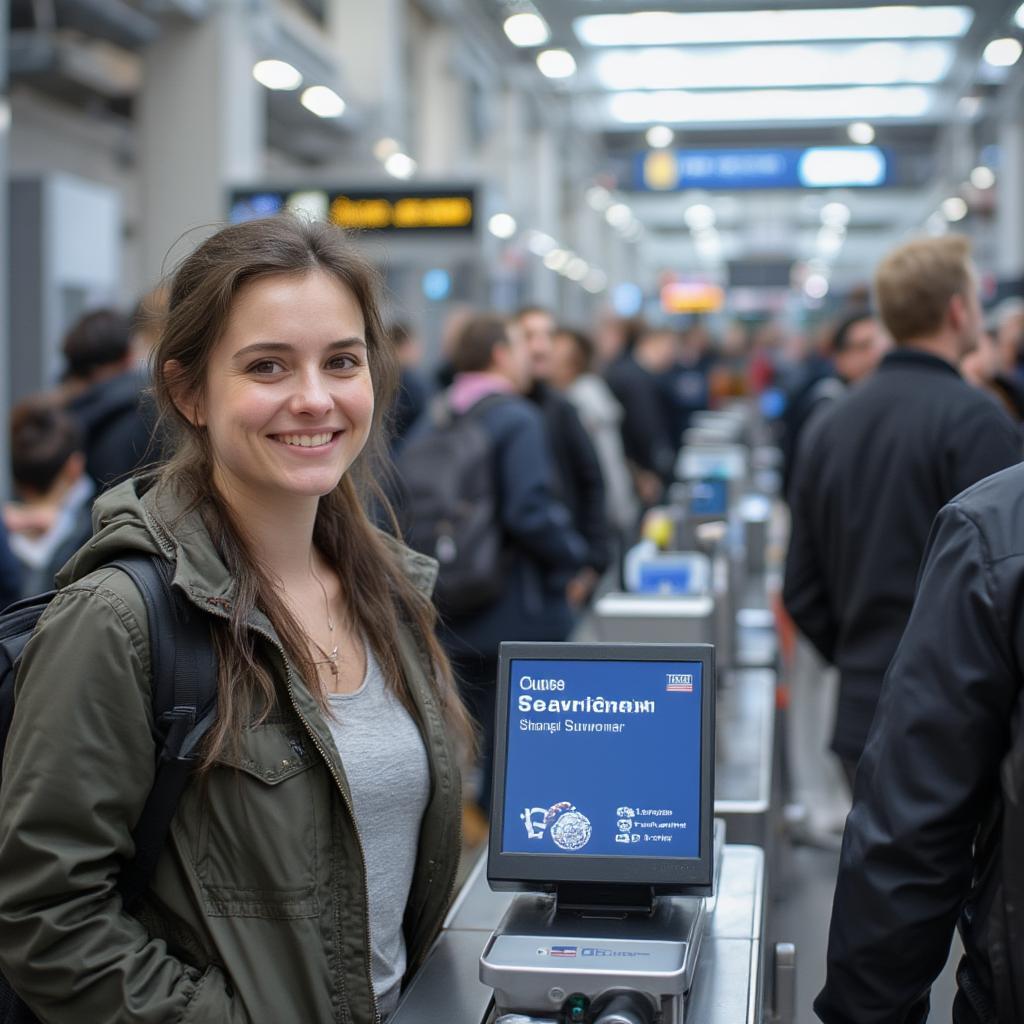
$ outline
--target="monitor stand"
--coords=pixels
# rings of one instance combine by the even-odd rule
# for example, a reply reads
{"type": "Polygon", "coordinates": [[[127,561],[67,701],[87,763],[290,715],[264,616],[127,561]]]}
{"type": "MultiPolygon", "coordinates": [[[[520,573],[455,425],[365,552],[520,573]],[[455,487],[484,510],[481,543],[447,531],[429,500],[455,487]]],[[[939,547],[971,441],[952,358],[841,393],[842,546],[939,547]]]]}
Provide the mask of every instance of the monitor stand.
{"type": "MultiPolygon", "coordinates": [[[[714,899],[662,895],[643,905],[644,888],[632,886],[615,902],[594,902],[580,889],[552,895],[525,893],[517,896],[487,943],[480,961],[480,981],[494,989],[496,1017],[517,1013],[543,1021],[594,1024],[604,1021],[635,1021],[640,1024],[684,1024],[686,996],[691,987],[707,919],[714,908],[714,899]]],[[[725,826],[716,820],[714,838],[714,889],[717,893],[725,826]]]]}

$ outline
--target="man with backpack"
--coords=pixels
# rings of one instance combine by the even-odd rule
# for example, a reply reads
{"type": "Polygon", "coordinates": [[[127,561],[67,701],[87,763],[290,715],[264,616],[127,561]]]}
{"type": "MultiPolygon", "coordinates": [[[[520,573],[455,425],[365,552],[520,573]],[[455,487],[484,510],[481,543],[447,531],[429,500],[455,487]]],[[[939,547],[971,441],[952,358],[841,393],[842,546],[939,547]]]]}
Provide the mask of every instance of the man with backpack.
{"type": "Polygon", "coordinates": [[[957,971],[958,991],[953,1009],[953,1024],[1024,1021],[1024,730],[1021,722],[1024,643],[1024,468],[1019,465],[989,477],[959,495],[941,510],[932,528],[909,622],[886,677],[871,733],[856,776],[854,805],[846,827],[829,937],[827,982],[814,1007],[825,1024],[918,1024],[928,1017],[928,990],[948,957],[954,922],[958,923],[966,952],[957,971]]]}
{"type": "Polygon", "coordinates": [[[503,640],[563,641],[574,623],[564,587],[567,576],[587,563],[588,545],[572,526],[569,513],[554,497],[552,460],[541,412],[522,396],[530,381],[528,355],[522,335],[499,317],[480,314],[465,324],[450,354],[455,374],[452,386],[438,397],[397,458],[404,495],[403,517],[409,524],[407,543],[439,560],[440,566],[436,595],[442,621],[441,636],[463,688],[463,697],[481,728],[482,785],[479,798],[482,809],[489,807],[498,645],[503,640]]]}

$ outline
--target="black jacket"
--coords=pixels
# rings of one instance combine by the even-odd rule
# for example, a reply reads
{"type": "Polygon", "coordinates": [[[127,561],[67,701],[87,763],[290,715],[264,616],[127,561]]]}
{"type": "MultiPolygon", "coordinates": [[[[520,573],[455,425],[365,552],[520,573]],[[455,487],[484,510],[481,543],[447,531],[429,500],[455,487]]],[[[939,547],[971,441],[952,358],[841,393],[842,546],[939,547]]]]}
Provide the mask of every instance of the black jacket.
{"type": "Polygon", "coordinates": [[[874,374],[811,423],[799,452],[791,495],[792,531],[786,567],[784,601],[790,615],[827,661],[839,667],[841,682],[833,750],[854,761],[860,755],[875,710],[883,678],[909,617],[920,560],[933,518],[945,503],[973,483],[1020,460],[1022,443],[1016,430],[991,398],[967,385],[948,362],[920,351],[907,349],[889,353],[874,374]]]}
{"type": "MultiPolygon", "coordinates": [[[[847,821],[830,931],[827,982],[814,1007],[826,1024],[917,1024],[927,1019],[927,991],[947,959],[954,924],[971,889],[974,839],[991,806],[1010,741],[1014,708],[1020,713],[1024,643],[1024,467],[1017,466],[989,478],[959,496],[941,511],[932,530],[909,623],[887,675],[875,722],[857,774],[854,807],[847,821]]],[[[961,921],[968,956],[961,964],[954,1020],[1016,1022],[1022,1017],[1003,1006],[994,1017],[992,964],[999,962],[983,939],[991,910],[970,900],[961,921]]],[[[1024,979],[1024,943],[1007,950],[1019,979],[1024,979]]],[[[1024,863],[1016,863],[1017,882],[1024,880],[1024,863]]]]}
{"type": "Polygon", "coordinates": [[[67,410],[83,432],[87,474],[97,483],[97,489],[101,491],[131,476],[145,466],[159,460],[159,445],[154,439],[156,420],[155,406],[147,391],[147,379],[139,372],[131,371],[115,377],[100,381],[68,402],[67,410]]]}
{"type": "Polygon", "coordinates": [[[441,639],[451,655],[496,658],[499,643],[505,640],[565,641],[574,622],[564,591],[568,574],[586,564],[587,544],[573,528],[567,509],[554,497],[552,463],[544,421],[539,411],[528,400],[517,398],[493,404],[479,412],[481,421],[494,443],[501,521],[509,548],[505,590],[495,603],[470,615],[449,618],[442,624],[441,639]]]}
{"type": "Polygon", "coordinates": [[[623,408],[622,434],[625,453],[628,459],[638,466],[654,473],[667,483],[673,479],[675,458],[680,439],[672,436],[672,425],[667,406],[664,389],[656,377],[638,364],[629,354],[625,354],[608,366],[605,372],[606,381],[623,408]]]}
{"type": "Polygon", "coordinates": [[[554,484],[556,497],[568,508],[574,527],[588,544],[587,566],[602,574],[610,563],[610,533],[603,476],[593,444],[574,407],[567,398],[545,383],[537,381],[527,397],[541,410],[544,417],[554,464],[554,484]]]}

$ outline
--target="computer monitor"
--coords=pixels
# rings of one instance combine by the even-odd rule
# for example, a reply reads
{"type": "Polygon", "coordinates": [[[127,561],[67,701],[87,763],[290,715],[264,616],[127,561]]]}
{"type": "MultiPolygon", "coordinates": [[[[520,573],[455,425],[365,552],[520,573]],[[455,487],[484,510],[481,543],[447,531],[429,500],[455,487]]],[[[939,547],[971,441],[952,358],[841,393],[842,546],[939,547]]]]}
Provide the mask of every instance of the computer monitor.
{"type": "Polygon", "coordinates": [[[493,889],[559,891],[560,887],[649,887],[654,892],[709,896],[713,882],[714,648],[707,644],[542,644],[516,642],[501,644],[497,694],[494,782],[487,877],[493,889]]]}

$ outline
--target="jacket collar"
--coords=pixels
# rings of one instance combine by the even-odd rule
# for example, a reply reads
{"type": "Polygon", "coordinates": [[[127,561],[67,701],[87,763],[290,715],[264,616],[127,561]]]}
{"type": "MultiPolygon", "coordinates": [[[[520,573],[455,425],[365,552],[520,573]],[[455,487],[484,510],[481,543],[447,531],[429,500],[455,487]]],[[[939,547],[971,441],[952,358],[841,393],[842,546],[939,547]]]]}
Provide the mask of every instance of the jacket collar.
{"type": "Polygon", "coordinates": [[[959,370],[951,363],[945,359],[920,349],[909,347],[894,349],[884,356],[879,366],[880,371],[906,367],[939,370],[961,378],[959,370]]]}

